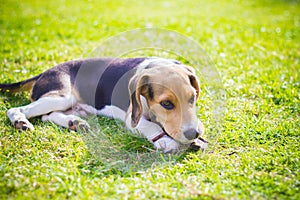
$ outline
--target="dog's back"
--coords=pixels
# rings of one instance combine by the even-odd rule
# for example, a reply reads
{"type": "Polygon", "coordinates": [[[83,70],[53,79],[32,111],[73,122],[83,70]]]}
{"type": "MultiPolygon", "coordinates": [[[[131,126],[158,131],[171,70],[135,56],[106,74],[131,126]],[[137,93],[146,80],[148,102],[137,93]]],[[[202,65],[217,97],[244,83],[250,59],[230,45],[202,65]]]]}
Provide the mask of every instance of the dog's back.
{"type": "Polygon", "coordinates": [[[129,58],[125,59],[119,58],[94,58],[90,59],[87,59],[71,61],[60,64],[46,71],[39,75],[21,82],[9,84],[0,84],[0,90],[4,91],[15,92],[31,90],[31,99],[35,101],[42,97],[49,96],[59,96],[74,95],[80,101],[90,105],[98,109],[102,108],[106,105],[114,104],[124,110],[128,108],[129,104],[128,81],[135,72],[138,65],[146,59],[144,58],[129,58]]]}

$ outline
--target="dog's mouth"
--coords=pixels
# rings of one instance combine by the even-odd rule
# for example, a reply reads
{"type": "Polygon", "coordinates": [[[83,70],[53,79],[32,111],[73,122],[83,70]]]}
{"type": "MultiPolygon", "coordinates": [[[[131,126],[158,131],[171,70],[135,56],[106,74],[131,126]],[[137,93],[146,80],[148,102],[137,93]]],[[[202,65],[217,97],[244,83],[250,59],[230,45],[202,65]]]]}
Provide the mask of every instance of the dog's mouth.
{"type": "MultiPolygon", "coordinates": [[[[203,137],[199,137],[186,143],[185,144],[183,143],[181,144],[188,145],[189,145],[189,148],[195,150],[202,150],[202,151],[206,149],[209,143],[209,142],[202,138],[203,137]]],[[[164,128],[163,129],[163,130],[165,134],[166,135],[174,139],[171,135],[166,132],[164,128]]]]}

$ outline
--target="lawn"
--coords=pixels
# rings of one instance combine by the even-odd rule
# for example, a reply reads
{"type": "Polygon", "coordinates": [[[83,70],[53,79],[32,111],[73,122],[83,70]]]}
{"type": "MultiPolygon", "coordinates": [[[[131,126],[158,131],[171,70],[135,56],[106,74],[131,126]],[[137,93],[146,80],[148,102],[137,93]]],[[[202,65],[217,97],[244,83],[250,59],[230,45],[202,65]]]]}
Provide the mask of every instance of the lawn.
{"type": "Polygon", "coordinates": [[[102,131],[99,137],[86,137],[81,134],[63,129],[51,123],[42,123],[39,117],[31,120],[36,130],[32,132],[17,132],[11,125],[6,115],[7,109],[29,103],[28,93],[14,94],[0,93],[0,199],[183,199],[300,199],[300,76],[300,1],[276,0],[251,0],[243,1],[235,0],[197,1],[193,0],[177,1],[119,1],[27,1],[1,0],[0,7],[0,82],[11,82],[20,81],[33,76],[61,62],[88,57],[95,49],[109,38],[123,32],[138,28],[152,27],[176,31],[198,43],[210,58],[220,75],[226,95],[226,108],[221,125],[223,130],[215,136],[209,113],[213,104],[206,104],[210,96],[205,84],[202,85],[202,94],[199,100],[199,116],[208,128],[206,138],[211,138],[214,134],[216,143],[208,151],[202,152],[187,151],[179,155],[162,155],[152,152],[152,146],[145,140],[126,133],[119,123],[102,117],[94,119],[102,131]],[[120,146],[119,152],[108,148],[104,151],[103,147],[109,147],[110,143],[105,143],[110,141],[112,146],[120,146]],[[127,159],[125,165],[113,165],[119,159],[127,159]],[[103,146],[93,146],[90,141],[97,141],[101,144],[103,138],[103,146]],[[146,155],[146,159],[134,160],[140,153],[146,155]]]}

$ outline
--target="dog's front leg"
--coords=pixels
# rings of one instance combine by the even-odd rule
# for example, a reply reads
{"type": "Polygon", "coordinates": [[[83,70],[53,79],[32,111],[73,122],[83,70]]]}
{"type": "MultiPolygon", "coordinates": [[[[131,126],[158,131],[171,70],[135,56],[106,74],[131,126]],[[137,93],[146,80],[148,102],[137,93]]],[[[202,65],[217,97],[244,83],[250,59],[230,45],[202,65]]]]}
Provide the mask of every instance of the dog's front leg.
{"type": "Polygon", "coordinates": [[[159,150],[161,150],[167,153],[175,152],[179,150],[179,143],[165,134],[165,133],[160,126],[154,123],[149,121],[144,117],[142,116],[138,124],[135,128],[132,128],[131,123],[131,112],[126,118],[126,113],[122,110],[119,108],[115,106],[105,106],[105,108],[98,110],[91,106],[86,104],[78,104],[74,107],[77,112],[84,113],[87,115],[90,114],[103,115],[111,118],[118,119],[119,119],[125,122],[128,129],[134,133],[137,134],[141,134],[154,144],[155,147],[159,150]]]}
{"type": "Polygon", "coordinates": [[[158,125],[154,123],[147,120],[147,119],[142,116],[137,126],[134,128],[131,127],[131,117],[127,117],[126,121],[126,125],[132,132],[136,133],[140,133],[145,137],[146,137],[148,141],[152,142],[157,149],[161,150],[165,153],[174,153],[178,151],[180,146],[178,142],[166,135],[162,128],[158,125]]]}

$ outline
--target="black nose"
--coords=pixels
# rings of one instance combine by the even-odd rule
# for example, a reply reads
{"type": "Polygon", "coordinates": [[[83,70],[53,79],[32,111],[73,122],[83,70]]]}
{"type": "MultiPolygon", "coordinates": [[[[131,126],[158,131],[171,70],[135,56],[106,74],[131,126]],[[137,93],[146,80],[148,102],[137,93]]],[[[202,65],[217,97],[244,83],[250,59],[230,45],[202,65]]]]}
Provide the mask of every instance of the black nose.
{"type": "Polygon", "coordinates": [[[198,137],[199,135],[199,133],[194,129],[190,129],[184,132],[185,137],[189,140],[192,140],[198,137]]]}

